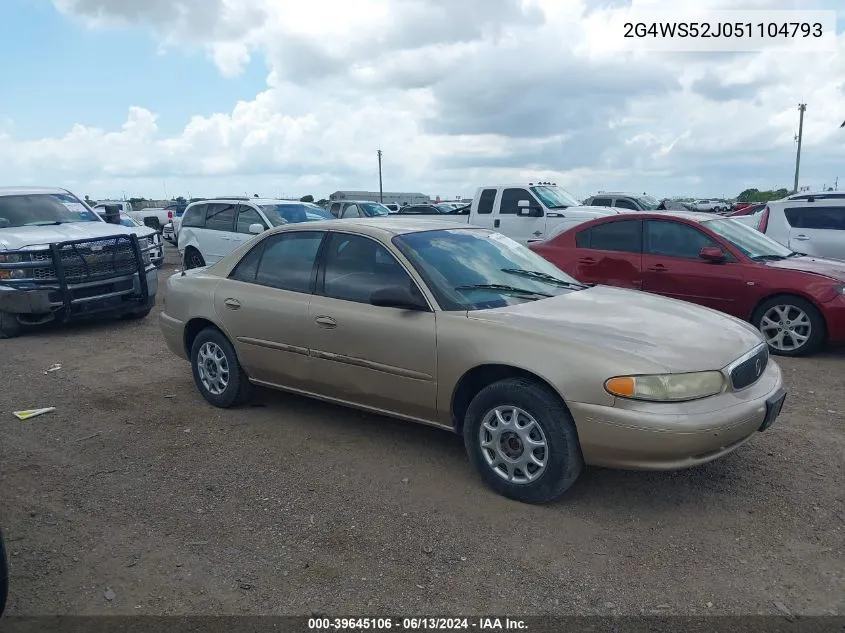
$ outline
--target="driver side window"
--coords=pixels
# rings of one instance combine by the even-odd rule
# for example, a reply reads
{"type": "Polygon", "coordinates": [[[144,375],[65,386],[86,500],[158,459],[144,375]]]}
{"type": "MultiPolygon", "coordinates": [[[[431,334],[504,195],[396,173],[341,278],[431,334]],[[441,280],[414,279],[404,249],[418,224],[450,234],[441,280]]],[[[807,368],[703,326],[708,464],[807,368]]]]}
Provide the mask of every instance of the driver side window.
{"type": "Polygon", "coordinates": [[[534,196],[525,189],[521,188],[508,188],[503,191],[500,206],[499,214],[510,214],[514,215],[518,214],[518,202],[521,200],[528,200],[530,206],[541,208],[541,206],[534,196]]]}

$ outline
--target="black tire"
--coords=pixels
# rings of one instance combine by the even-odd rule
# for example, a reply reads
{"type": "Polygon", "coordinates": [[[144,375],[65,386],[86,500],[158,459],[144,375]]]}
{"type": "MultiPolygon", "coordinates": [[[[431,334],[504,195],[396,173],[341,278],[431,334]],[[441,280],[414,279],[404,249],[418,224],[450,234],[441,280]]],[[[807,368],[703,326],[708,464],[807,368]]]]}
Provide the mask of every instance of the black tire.
{"type": "Polygon", "coordinates": [[[6,312],[0,312],[0,339],[5,339],[14,338],[20,335],[22,327],[15,314],[6,312]]]}
{"type": "Polygon", "coordinates": [[[227,408],[245,403],[249,398],[250,384],[246,374],[240,365],[233,347],[225,335],[218,329],[211,327],[207,327],[198,334],[193,343],[191,350],[191,359],[192,373],[198,390],[209,403],[219,408],[227,408]],[[203,384],[198,363],[198,357],[201,349],[207,342],[216,346],[224,354],[228,375],[225,388],[218,394],[211,391],[203,384]]]}
{"type": "Polygon", "coordinates": [[[184,259],[184,265],[186,269],[192,269],[202,267],[206,265],[204,259],[199,251],[192,247],[188,247],[185,252],[184,259]]]}
{"type": "Polygon", "coordinates": [[[766,338],[766,334],[763,330],[763,316],[775,306],[791,306],[802,311],[808,316],[810,323],[810,335],[804,344],[792,350],[785,350],[779,349],[769,344],[769,349],[772,354],[790,357],[806,356],[815,352],[823,345],[827,337],[825,321],[819,310],[810,302],[802,298],[792,295],[781,295],[767,300],[760,304],[754,312],[751,322],[766,338]]]}
{"type": "Polygon", "coordinates": [[[3,538],[2,532],[0,532],[0,615],[1,617],[5,609],[8,594],[9,576],[8,560],[3,538]]]}
{"type": "Polygon", "coordinates": [[[508,498],[527,503],[545,503],[558,497],[574,484],[583,469],[583,459],[575,425],[567,409],[558,396],[544,385],[534,380],[523,378],[513,378],[502,380],[487,386],[474,397],[466,413],[463,432],[465,446],[470,460],[487,485],[498,493],[508,498]],[[488,462],[479,438],[482,423],[487,415],[499,406],[515,406],[529,414],[538,424],[546,440],[545,468],[535,481],[528,483],[513,483],[500,476],[488,462]]]}

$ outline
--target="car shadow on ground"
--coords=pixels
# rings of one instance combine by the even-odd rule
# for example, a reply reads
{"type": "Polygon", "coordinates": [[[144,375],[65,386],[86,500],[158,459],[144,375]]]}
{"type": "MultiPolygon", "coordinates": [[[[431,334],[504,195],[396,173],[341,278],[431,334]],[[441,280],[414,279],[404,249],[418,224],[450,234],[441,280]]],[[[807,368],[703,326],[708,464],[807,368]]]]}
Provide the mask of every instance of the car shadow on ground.
{"type": "MultiPolygon", "coordinates": [[[[747,497],[749,489],[765,467],[765,449],[755,445],[753,437],[749,443],[723,458],[701,466],[677,471],[627,471],[587,466],[574,486],[559,499],[545,506],[565,512],[587,513],[602,512],[624,513],[641,512],[643,507],[649,507],[659,513],[676,511],[679,506],[700,507],[729,501],[732,506],[738,497],[747,497]]],[[[412,455],[422,463],[442,465],[439,473],[430,475],[455,478],[455,487],[466,488],[469,494],[489,495],[484,502],[502,503],[503,499],[483,485],[467,459],[462,437],[449,431],[357,410],[296,395],[261,388],[255,390],[252,403],[244,408],[295,410],[307,419],[308,430],[316,430],[343,443],[348,439],[372,441],[374,447],[388,446],[400,454],[412,455]]]]}

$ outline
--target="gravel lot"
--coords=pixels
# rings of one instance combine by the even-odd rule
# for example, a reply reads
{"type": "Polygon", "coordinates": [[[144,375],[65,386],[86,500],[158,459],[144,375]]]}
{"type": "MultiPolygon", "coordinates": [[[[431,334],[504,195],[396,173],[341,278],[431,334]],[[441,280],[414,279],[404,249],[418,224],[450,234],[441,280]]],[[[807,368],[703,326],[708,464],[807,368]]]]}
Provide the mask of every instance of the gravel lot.
{"type": "MultiPolygon", "coordinates": [[[[0,343],[4,365],[0,378],[0,522],[8,539],[12,577],[8,615],[63,614],[453,614],[758,613],[844,614],[845,610],[845,510],[843,506],[845,391],[845,352],[833,350],[809,359],[781,360],[790,392],[784,412],[773,428],[721,461],[679,473],[643,473],[590,469],[560,502],[538,507],[511,502],[488,491],[470,469],[458,436],[274,392],[258,391],[254,406],[228,411],[213,409],[196,392],[187,363],[172,356],[161,341],[155,314],[140,322],[98,322],[39,332],[0,343]],[[57,412],[21,422],[11,410],[55,405],[57,412]],[[44,374],[56,362],[62,370],[44,374]]],[[[161,281],[173,272],[177,257],[171,247],[161,281]]]]}

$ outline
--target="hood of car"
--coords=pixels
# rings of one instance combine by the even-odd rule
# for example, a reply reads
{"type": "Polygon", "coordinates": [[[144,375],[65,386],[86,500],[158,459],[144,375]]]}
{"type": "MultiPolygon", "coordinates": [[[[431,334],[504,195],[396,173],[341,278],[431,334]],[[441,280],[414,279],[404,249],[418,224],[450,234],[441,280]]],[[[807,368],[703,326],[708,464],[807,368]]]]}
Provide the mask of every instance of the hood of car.
{"type": "Polygon", "coordinates": [[[469,312],[470,318],[511,325],[514,329],[547,336],[556,343],[564,346],[569,343],[619,354],[620,358],[633,356],[661,368],[665,372],[685,372],[721,369],[761,343],[762,337],[751,325],[725,314],[689,303],[671,299],[648,293],[603,286],[596,286],[547,299],[489,310],[469,312]]]}
{"type": "Polygon", "coordinates": [[[845,260],[841,260],[808,256],[802,256],[798,257],[791,257],[786,259],[766,262],[767,267],[799,271],[817,274],[841,281],[845,281],[845,260]]]}
{"type": "Polygon", "coordinates": [[[89,222],[77,222],[58,225],[38,226],[29,226],[0,229],[0,248],[7,250],[12,250],[29,247],[46,246],[52,243],[129,234],[136,231],[127,227],[103,222],[93,221],[89,222]]]}

